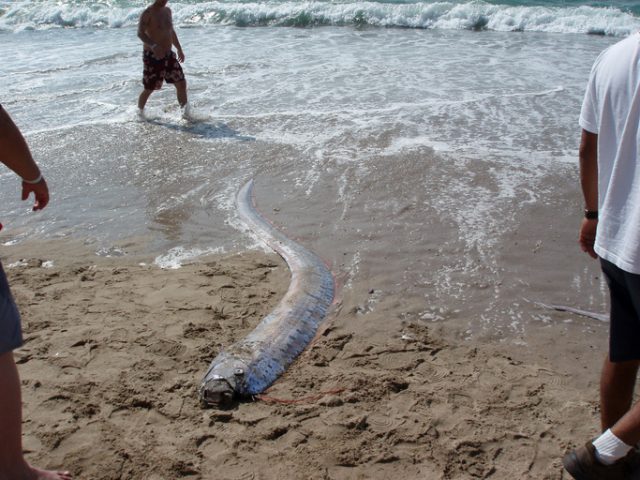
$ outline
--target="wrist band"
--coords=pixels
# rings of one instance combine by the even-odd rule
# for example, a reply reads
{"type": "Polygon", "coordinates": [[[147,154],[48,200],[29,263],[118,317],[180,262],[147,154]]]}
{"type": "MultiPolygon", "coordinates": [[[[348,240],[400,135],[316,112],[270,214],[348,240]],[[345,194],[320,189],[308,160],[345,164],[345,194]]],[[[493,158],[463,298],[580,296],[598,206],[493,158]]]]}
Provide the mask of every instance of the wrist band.
{"type": "Polygon", "coordinates": [[[592,220],[597,220],[598,218],[598,211],[596,210],[591,210],[585,209],[584,213],[584,217],[587,219],[592,220]]]}
{"type": "Polygon", "coordinates": [[[22,181],[25,183],[34,185],[32,184],[35,184],[40,183],[43,179],[41,172],[35,180],[27,180],[23,178],[22,181]]]}

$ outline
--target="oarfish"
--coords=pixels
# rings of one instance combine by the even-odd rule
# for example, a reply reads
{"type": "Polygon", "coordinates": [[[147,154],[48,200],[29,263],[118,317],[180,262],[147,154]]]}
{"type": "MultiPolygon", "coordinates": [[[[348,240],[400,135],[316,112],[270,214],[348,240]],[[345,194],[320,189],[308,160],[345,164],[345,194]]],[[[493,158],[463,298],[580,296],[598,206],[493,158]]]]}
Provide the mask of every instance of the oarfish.
{"type": "Polygon", "coordinates": [[[236,200],[239,215],[249,228],[268,246],[282,257],[290,269],[291,279],[287,292],[273,311],[263,319],[247,337],[224,349],[213,359],[200,387],[200,397],[204,404],[225,406],[232,402],[234,398],[255,395],[263,391],[275,381],[304,349],[313,338],[320,324],[327,314],[334,298],[334,277],[320,258],[299,244],[289,239],[258,213],[253,202],[253,180],[249,180],[238,192],[236,200]]]}

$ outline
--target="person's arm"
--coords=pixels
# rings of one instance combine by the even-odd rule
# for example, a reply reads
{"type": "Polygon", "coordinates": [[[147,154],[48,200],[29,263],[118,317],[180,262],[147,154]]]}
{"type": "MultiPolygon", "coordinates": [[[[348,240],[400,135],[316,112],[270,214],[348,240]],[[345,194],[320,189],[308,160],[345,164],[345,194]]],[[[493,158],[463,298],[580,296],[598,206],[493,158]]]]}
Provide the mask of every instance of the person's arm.
{"type": "Polygon", "coordinates": [[[172,42],[175,47],[176,47],[177,51],[177,56],[178,60],[180,63],[184,62],[185,58],[184,53],[182,49],[176,33],[175,34],[175,30],[172,29],[172,42]]]}
{"type": "Polygon", "coordinates": [[[596,218],[584,218],[581,225],[579,236],[579,242],[581,249],[595,259],[597,255],[594,250],[594,246],[598,221],[597,217],[598,205],[598,167],[597,162],[598,158],[597,153],[598,135],[587,131],[583,129],[579,151],[580,167],[580,182],[585,204],[585,210],[591,212],[596,212],[596,218]]]}
{"type": "Polygon", "coordinates": [[[0,161],[22,178],[22,200],[26,200],[33,191],[35,199],[33,210],[40,210],[46,207],[49,200],[49,195],[47,183],[42,176],[39,168],[33,159],[30,150],[19,129],[14,123],[8,113],[0,106],[0,161]]]}
{"type": "Polygon", "coordinates": [[[182,48],[177,35],[173,26],[173,22],[172,17],[170,17],[171,25],[171,32],[172,44],[176,47],[178,60],[180,63],[184,62],[185,58],[182,48]]]}

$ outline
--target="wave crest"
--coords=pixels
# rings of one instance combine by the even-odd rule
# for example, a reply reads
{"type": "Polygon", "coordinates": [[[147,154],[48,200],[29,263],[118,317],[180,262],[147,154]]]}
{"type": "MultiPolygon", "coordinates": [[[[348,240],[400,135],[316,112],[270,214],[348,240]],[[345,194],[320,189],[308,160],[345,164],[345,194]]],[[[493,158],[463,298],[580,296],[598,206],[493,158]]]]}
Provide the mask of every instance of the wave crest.
{"type": "MultiPolygon", "coordinates": [[[[254,2],[215,2],[172,3],[175,24],[185,26],[220,24],[245,27],[268,26],[305,27],[333,25],[340,26],[434,29],[452,29],[510,31],[528,31],[562,33],[593,33],[615,36],[625,36],[640,28],[640,18],[612,7],[602,8],[583,6],[570,7],[497,5],[479,1],[471,1],[466,3],[452,2],[383,3],[373,2],[331,3],[320,1],[297,2],[291,1],[262,3],[254,2]]],[[[145,3],[139,0],[108,0],[79,2],[75,0],[24,0],[0,3],[0,30],[15,31],[27,29],[68,28],[122,28],[136,25],[145,3]]]]}

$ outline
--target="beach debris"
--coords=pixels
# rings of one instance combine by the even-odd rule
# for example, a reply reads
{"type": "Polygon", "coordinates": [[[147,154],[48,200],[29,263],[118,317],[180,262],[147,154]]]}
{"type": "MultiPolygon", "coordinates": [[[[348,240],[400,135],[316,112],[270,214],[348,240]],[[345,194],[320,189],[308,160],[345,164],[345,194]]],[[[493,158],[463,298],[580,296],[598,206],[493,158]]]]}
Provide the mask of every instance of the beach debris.
{"type": "Polygon", "coordinates": [[[256,210],[253,200],[253,180],[249,180],[239,191],[236,200],[239,215],[250,229],[267,245],[284,259],[291,271],[291,280],[287,292],[273,311],[263,319],[247,337],[222,350],[212,361],[200,386],[200,398],[203,406],[229,407],[238,397],[248,397],[260,394],[277,379],[312,340],[320,324],[327,314],[334,298],[334,278],[324,262],[316,255],[284,235],[270,223],[256,210]]]}
{"type": "Polygon", "coordinates": [[[540,302],[532,302],[543,308],[550,309],[558,311],[567,312],[586,317],[591,318],[603,322],[609,322],[609,315],[603,313],[593,312],[569,306],[561,305],[547,304],[540,302]]]}

